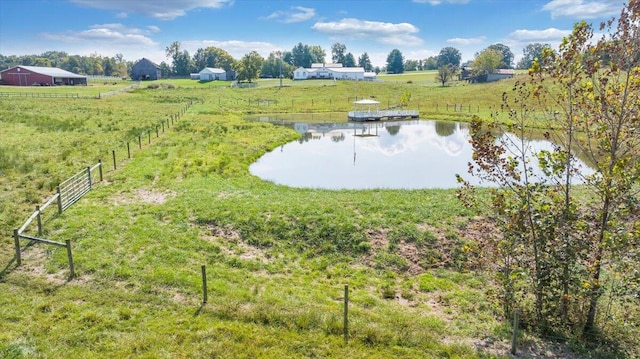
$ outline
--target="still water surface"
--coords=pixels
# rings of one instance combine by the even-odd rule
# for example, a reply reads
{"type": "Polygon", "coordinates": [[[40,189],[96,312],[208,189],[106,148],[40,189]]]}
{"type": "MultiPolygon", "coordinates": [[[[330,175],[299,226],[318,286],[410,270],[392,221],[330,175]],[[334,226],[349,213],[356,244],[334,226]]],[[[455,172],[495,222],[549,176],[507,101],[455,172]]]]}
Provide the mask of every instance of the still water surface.
{"type": "MultiPolygon", "coordinates": [[[[266,154],[249,167],[251,173],[265,180],[284,185],[301,188],[347,189],[374,189],[378,188],[401,189],[458,188],[455,174],[460,174],[473,184],[484,185],[467,172],[472,153],[467,124],[453,122],[414,120],[410,121],[327,123],[308,123],[280,122],[281,125],[293,128],[302,135],[301,139],[284,145],[266,154]]],[[[544,141],[530,141],[533,148],[551,148],[551,144],[544,141]]],[[[262,118],[263,121],[278,123],[271,118],[262,118]]]]}

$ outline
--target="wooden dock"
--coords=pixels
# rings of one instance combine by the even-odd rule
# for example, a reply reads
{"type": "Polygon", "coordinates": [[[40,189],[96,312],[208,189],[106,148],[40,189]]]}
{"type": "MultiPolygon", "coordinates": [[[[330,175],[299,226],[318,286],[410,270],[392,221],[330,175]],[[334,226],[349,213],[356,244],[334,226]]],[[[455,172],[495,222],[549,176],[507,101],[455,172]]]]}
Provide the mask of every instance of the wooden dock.
{"type": "Polygon", "coordinates": [[[400,119],[419,118],[419,111],[415,110],[374,110],[372,111],[352,111],[348,112],[348,119],[354,121],[372,121],[387,120],[400,119]]]}

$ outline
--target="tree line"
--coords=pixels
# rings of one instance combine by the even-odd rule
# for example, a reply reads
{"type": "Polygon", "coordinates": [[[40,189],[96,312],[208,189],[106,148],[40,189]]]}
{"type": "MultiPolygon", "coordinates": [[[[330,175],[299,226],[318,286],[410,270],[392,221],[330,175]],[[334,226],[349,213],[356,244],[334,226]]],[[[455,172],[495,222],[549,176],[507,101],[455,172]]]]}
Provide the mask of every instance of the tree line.
{"type": "MultiPolygon", "coordinates": [[[[299,67],[310,68],[312,63],[339,63],[346,67],[361,67],[370,72],[402,73],[406,71],[431,70],[439,70],[438,79],[444,85],[452,79],[462,66],[473,67],[477,73],[487,73],[499,68],[512,69],[514,56],[508,46],[501,44],[495,44],[476,54],[475,60],[461,65],[461,51],[452,47],[444,47],[438,55],[419,60],[405,59],[401,51],[394,48],[387,57],[385,67],[373,66],[369,54],[365,52],[357,56],[347,50],[346,44],[336,42],[331,47],[331,59],[327,62],[327,54],[321,46],[298,43],[289,51],[272,51],[266,59],[253,50],[240,59],[236,59],[223,49],[212,47],[200,48],[192,55],[186,50],[182,50],[180,42],[176,41],[165,47],[166,59],[171,61],[163,61],[159,64],[163,77],[186,77],[207,67],[223,68],[227,71],[236,71],[239,79],[250,81],[259,77],[275,78],[292,76],[295,69],[299,67]]],[[[128,76],[134,62],[125,60],[121,53],[111,57],[94,54],[87,56],[73,55],[60,51],[48,51],[39,55],[0,55],[0,71],[16,65],[54,67],[80,74],[114,76],[128,76]]],[[[523,49],[523,56],[516,68],[528,69],[535,59],[540,57],[544,49],[550,48],[548,44],[533,43],[523,49]]]]}
{"type": "Polygon", "coordinates": [[[0,70],[4,70],[11,67],[19,65],[28,66],[55,67],[75,73],[90,75],[116,76],[121,77],[128,76],[128,72],[133,63],[125,60],[123,55],[119,53],[111,57],[92,54],[88,56],[76,55],[71,55],[62,51],[48,51],[38,55],[24,55],[20,56],[14,55],[5,56],[0,53],[0,70]]]}

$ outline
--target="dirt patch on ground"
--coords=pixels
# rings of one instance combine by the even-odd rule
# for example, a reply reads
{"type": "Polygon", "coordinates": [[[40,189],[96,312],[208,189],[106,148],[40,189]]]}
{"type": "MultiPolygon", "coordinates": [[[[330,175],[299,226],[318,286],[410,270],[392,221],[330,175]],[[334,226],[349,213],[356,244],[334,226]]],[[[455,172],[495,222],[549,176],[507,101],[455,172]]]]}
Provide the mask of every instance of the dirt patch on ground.
{"type": "MultiPolygon", "coordinates": [[[[56,286],[61,286],[68,283],[73,284],[84,284],[91,281],[91,277],[88,275],[79,276],[76,272],[76,277],[70,279],[70,269],[68,265],[54,271],[47,269],[46,265],[50,262],[49,251],[54,249],[59,250],[59,248],[52,248],[52,246],[41,243],[36,243],[25,247],[21,253],[21,265],[15,270],[29,275],[30,277],[41,278],[46,283],[56,286]]],[[[60,250],[66,250],[64,248],[60,250]]]]}
{"type": "Polygon", "coordinates": [[[158,191],[143,189],[139,189],[132,192],[121,193],[117,195],[112,196],[111,200],[113,204],[117,205],[138,203],[155,204],[161,204],[165,203],[169,199],[175,197],[175,193],[168,191],[158,191]]]}
{"type": "Polygon", "coordinates": [[[241,237],[240,232],[230,226],[220,226],[212,224],[204,226],[204,239],[208,241],[216,244],[221,248],[221,252],[227,256],[234,257],[244,261],[255,260],[263,263],[268,261],[269,259],[266,253],[262,250],[245,242],[241,237]]]}
{"type": "Polygon", "coordinates": [[[429,269],[454,266],[475,269],[486,267],[491,261],[485,256],[499,234],[492,222],[483,218],[478,217],[452,226],[448,229],[439,228],[426,224],[420,224],[415,226],[424,238],[420,240],[396,238],[394,244],[389,237],[388,229],[368,230],[367,235],[371,250],[363,256],[362,263],[368,266],[375,266],[377,256],[382,253],[389,253],[401,257],[406,263],[402,271],[412,275],[420,274],[429,269]]]}

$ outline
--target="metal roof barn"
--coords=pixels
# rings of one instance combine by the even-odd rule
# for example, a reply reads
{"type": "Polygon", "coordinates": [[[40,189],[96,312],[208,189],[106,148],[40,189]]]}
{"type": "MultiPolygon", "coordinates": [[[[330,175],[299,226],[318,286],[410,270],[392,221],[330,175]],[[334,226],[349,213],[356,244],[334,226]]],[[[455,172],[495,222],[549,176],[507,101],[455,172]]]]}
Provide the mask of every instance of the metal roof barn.
{"type": "Polygon", "coordinates": [[[24,66],[20,65],[1,71],[0,76],[3,85],[24,86],[43,86],[66,85],[87,85],[87,76],[76,74],[62,69],[50,67],[24,66]]]}

